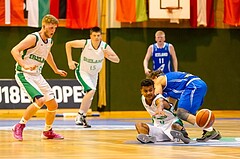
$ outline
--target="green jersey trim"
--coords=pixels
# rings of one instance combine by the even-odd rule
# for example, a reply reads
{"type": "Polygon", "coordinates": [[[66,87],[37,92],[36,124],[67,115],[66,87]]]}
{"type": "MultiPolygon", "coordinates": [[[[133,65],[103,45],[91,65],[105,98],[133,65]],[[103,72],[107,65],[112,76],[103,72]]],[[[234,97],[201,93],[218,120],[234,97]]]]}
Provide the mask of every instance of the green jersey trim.
{"type": "Polygon", "coordinates": [[[79,71],[80,69],[80,64],[79,64],[76,69],[75,72],[77,76],[78,79],[82,85],[84,89],[84,92],[87,92],[93,89],[87,85],[82,78],[79,71]]]}
{"type": "Polygon", "coordinates": [[[27,81],[23,73],[17,73],[17,76],[21,82],[27,92],[32,99],[33,99],[37,96],[43,96],[41,92],[40,92],[27,81]]]}

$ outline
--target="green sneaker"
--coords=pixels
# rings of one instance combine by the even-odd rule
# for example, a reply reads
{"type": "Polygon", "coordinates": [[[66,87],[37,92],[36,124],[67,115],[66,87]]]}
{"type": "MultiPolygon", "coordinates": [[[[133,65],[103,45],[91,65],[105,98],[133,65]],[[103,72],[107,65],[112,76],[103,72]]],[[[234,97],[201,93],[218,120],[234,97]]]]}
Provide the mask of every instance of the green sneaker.
{"type": "Polygon", "coordinates": [[[219,134],[221,138],[221,136],[220,133],[214,129],[212,130],[214,131],[209,131],[203,130],[203,133],[201,138],[197,138],[196,141],[199,142],[208,142],[206,141],[216,138],[219,134]]]}
{"type": "Polygon", "coordinates": [[[220,140],[222,137],[219,131],[217,129],[218,135],[211,140],[220,140]]]}

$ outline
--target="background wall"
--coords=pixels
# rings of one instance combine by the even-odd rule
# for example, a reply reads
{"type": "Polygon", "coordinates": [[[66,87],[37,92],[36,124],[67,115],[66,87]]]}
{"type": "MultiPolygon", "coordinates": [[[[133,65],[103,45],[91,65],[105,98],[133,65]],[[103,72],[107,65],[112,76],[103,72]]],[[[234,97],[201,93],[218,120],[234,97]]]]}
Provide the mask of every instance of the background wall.
{"type": "MultiPolygon", "coordinates": [[[[176,50],[179,62],[179,70],[188,72],[200,76],[208,85],[208,92],[203,107],[207,107],[213,109],[239,109],[240,99],[239,101],[240,93],[239,89],[240,83],[240,65],[238,61],[240,57],[239,52],[240,38],[240,30],[236,29],[232,29],[228,30],[224,29],[170,29],[164,28],[166,35],[166,39],[174,45],[176,50]]],[[[110,74],[110,105],[122,110],[129,109],[138,109],[140,104],[140,96],[139,88],[140,82],[144,77],[142,62],[148,45],[154,42],[154,34],[157,29],[110,29],[109,32],[111,45],[119,54],[122,61],[120,65],[111,65],[110,74]]]]}
{"type": "MultiPolygon", "coordinates": [[[[199,76],[208,84],[208,92],[203,107],[220,110],[223,109],[239,109],[240,101],[240,66],[239,62],[240,56],[239,52],[240,48],[240,29],[218,29],[200,28],[196,29],[184,28],[161,28],[166,34],[166,40],[174,45],[179,61],[179,70],[189,72],[199,76]]],[[[147,46],[154,42],[154,34],[157,28],[123,28],[119,29],[108,29],[108,42],[119,56],[121,60],[119,64],[107,62],[107,110],[143,110],[140,100],[140,82],[144,77],[142,62],[146,52],[147,46]]],[[[14,66],[15,62],[10,53],[11,48],[14,46],[29,33],[37,30],[33,28],[23,27],[0,27],[0,57],[1,61],[0,74],[0,79],[14,79],[14,66]]],[[[52,53],[59,68],[64,69],[68,71],[68,78],[74,79],[74,72],[68,69],[64,46],[66,41],[81,38],[88,38],[89,33],[88,30],[72,30],[64,28],[58,28],[54,38],[54,45],[52,49],[52,53]]],[[[62,78],[53,73],[47,64],[46,64],[43,70],[43,75],[48,79],[55,79],[62,78]]],[[[73,56],[75,60],[79,60],[80,50],[73,50],[73,56]]],[[[95,95],[93,106],[94,111],[97,107],[96,101],[97,95],[95,95]]]]}

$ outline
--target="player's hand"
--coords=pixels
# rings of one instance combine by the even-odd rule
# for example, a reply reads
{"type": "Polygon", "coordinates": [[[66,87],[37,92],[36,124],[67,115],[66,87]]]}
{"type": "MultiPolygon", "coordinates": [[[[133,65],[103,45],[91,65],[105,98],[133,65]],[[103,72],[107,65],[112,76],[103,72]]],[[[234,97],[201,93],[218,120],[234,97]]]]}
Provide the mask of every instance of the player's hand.
{"type": "Polygon", "coordinates": [[[26,70],[28,70],[32,71],[36,69],[38,67],[35,65],[25,65],[22,67],[26,70]]]}
{"type": "Polygon", "coordinates": [[[110,53],[106,50],[108,49],[101,48],[104,54],[104,58],[105,56],[106,58],[110,56],[110,53]]]}
{"type": "Polygon", "coordinates": [[[72,62],[68,62],[69,69],[73,70],[77,68],[75,67],[79,64],[75,61],[70,61],[72,62]]]}
{"type": "Polygon", "coordinates": [[[154,115],[155,116],[167,116],[163,110],[159,110],[159,108],[154,115]]]}
{"type": "Polygon", "coordinates": [[[66,77],[67,76],[67,72],[63,70],[59,70],[59,69],[54,73],[61,75],[59,76],[66,77]]]}
{"type": "Polygon", "coordinates": [[[151,70],[150,69],[146,69],[145,72],[146,76],[150,76],[151,70]]]}

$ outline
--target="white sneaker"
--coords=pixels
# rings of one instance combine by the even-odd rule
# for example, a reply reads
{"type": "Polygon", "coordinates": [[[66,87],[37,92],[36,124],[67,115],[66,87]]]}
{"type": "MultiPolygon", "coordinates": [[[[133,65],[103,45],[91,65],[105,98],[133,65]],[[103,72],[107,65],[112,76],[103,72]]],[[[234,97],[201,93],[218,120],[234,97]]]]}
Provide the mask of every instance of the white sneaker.
{"type": "Polygon", "coordinates": [[[75,119],[75,124],[77,125],[81,125],[85,128],[91,128],[91,125],[88,124],[86,120],[86,116],[81,115],[83,114],[78,114],[76,118],[75,119]]]}
{"type": "Polygon", "coordinates": [[[80,114],[78,114],[75,119],[75,124],[78,125],[83,125],[83,121],[82,123],[80,114]]]}
{"type": "Polygon", "coordinates": [[[137,140],[142,143],[144,144],[151,143],[155,143],[156,141],[156,137],[147,135],[148,134],[138,134],[137,136],[137,140]]]}

